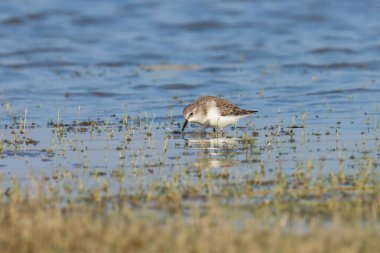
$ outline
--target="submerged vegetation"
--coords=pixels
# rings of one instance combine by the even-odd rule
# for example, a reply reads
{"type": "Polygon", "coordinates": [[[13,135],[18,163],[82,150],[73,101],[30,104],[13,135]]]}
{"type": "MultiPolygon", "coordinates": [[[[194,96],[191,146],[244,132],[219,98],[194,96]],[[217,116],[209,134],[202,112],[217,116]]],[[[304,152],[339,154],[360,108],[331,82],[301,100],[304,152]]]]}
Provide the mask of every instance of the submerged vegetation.
{"type": "Polygon", "coordinates": [[[56,120],[48,123],[47,127],[40,127],[27,122],[27,111],[24,118],[9,126],[2,126],[0,137],[0,248],[2,252],[239,252],[380,252],[378,240],[380,233],[380,184],[379,161],[380,151],[378,118],[371,119],[367,113],[362,123],[358,123],[354,130],[337,122],[323,130],[308,127],[308,114],[295,115],[289,125],[280,120],[277,124],[258,128],[250,122],[238,128],[227,129],[226,133],[177,133],[178,125],[172,114],[164,119],[145,114],[116,116],[104,121],[80,121],[78,111],[78,119],[72,123],[61,122],[59,112],[56,120]]]}

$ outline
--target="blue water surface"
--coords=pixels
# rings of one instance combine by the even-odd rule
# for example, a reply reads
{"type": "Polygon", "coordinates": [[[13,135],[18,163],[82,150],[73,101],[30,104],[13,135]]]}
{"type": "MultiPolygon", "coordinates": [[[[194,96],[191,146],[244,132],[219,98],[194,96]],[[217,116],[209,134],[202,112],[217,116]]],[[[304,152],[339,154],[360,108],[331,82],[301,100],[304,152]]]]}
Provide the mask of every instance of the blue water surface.
{"type": "Polygon", "coordinates": [[[146,112],[151,115],[163,115],[173,106],[176,117],[181,115],[183,105],[201,95],[220,95],[244,107],[260,109],[261,115],[274,115],[281,111],[290,117],[295,113],[306,111],[311,115],[333,113],[335,118],[356,117],[366,112],[375,114],[379,105],[380,89],[379,79],[380,71],[380,4],[376,1],[227,1],[99,1],[20,0],[15,1],[3,1],[0,5],[0,84],[1,119],[4,123],[14,116],[22,116],[27,106],[29,118],[40,124],[55,118],[59,109],[62,118],[68,121],[76,119],[79,105],[82,118],[106,118],[113,114],[146,112]]]}

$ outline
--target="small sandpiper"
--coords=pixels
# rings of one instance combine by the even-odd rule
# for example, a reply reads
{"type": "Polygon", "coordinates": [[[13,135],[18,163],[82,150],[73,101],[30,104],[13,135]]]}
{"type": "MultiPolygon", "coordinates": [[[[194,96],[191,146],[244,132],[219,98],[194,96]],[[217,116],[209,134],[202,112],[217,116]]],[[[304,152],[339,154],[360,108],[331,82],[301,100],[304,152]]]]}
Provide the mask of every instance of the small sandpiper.
{"type": "Polygon", "coordinates": [[[184,108],[183,113],[185,120],[182,129],[182,133],[189,122],[195,123],[201,125],[201,130],[208,128],[213,128],[214,130],[223,128],[228,125],[234,124],[240,119],[250,115],[259,111],[253,110],[242,109],[225,99],[219,97],[213,96],[202,96],[184,108]]]}

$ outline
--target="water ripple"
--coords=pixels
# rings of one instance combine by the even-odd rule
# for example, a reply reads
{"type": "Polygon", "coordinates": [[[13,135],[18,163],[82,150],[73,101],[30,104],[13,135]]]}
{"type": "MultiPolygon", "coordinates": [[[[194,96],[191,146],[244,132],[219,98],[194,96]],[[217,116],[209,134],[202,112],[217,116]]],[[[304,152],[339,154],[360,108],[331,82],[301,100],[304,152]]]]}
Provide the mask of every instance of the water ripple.
{"type": "Polygon", "coordinates": [[[180,83],[174,83],[170,84],[165,84],[160,86],[160,88],[168,90],[191,90],[195,89],[206,86],[204,85],[199,85],[180,83]]]}
{"type": "Polygon", "coordinates": [[[39,61],[37,62],[20,63],[14,64],[0,64],[0,67],[17,69],[36,68],[45,68],[64,67],[68,67],[81,66],[85,66],[82,64],[74,62],[56,61],[39,61]]]}
{"type": "Polygon", "coordinates": [[[358,63],[352,62],[344,62],[332,63],[322,64],[302,63],[295,63],[283,64],[282,67],[287,68],[301,68],[320,69],[324,70],[329,69],[358,69],[364,69],[375,68],[378,64],[379,66],[379,61],[371,61],[367,62],[356,62],[358,63]]]}
{"type": "Polygon", "coordinates": [[[307,93],[304,95],[313,96],[329,95],[336,94],[348,94],[367,93],[376,93],[380,92],[380,89],[376,89],[360,88],[354,88],[352,89],[338,89],[323,91],[314,92],[310,93],[307,93]]]}
{"type": "Polygon", "coordinates": [[[321,48],[317,48],[310,51],[310,53],[315,54],[321,54],[338,53],[349,54],[353,54],[357,53],[357,51],[350,48],[335,48],[327,47],[323,47],[321,48]]]}
{"type": "Polygon", "coordinates": [[[0,57],[1,57],[22,56],[35,54],[48,53],[56,53],[61,52],[59,53],[71,52],[74,50],[70,48],[50,47],[46,47],[48,48],[36,48],[20,50],[13,51],[7,52],[0,52],[0,57]]]}

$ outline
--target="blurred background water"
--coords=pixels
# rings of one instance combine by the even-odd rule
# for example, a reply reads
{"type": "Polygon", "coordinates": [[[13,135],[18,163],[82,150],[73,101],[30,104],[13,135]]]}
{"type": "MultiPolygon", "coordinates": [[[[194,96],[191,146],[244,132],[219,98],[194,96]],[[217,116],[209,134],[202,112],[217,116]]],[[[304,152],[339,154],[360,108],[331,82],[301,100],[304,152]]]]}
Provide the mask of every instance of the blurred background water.
{"type": "Polygon", "coordinates": [[[64,120],[75,120],[80,105],[82,118],[106,118],[113,114],[145,112],[159,116],[167,113],[169,107],[174,107],[174,116],[181,117],[183,103],[190,102],[198,96],[207,94],[223,96],[244,107],[260,109],[261,115],[272,116],[281,111],[287,117],[303,111],[320,116],[319,124],[325,114],[331,119],[356,119],[365,112],[372,114],[377,112],[380,94],[380,1],[330,1],[326,0],[294,1],[129,1],[112,0],[106,1],[6,0],[0,2],[0,84],[1,122],[7,122],[12,116],[23,115],[27,106],[29,119],[43,125],[47,120],[55,118],[59,109],[64,120]]]}

